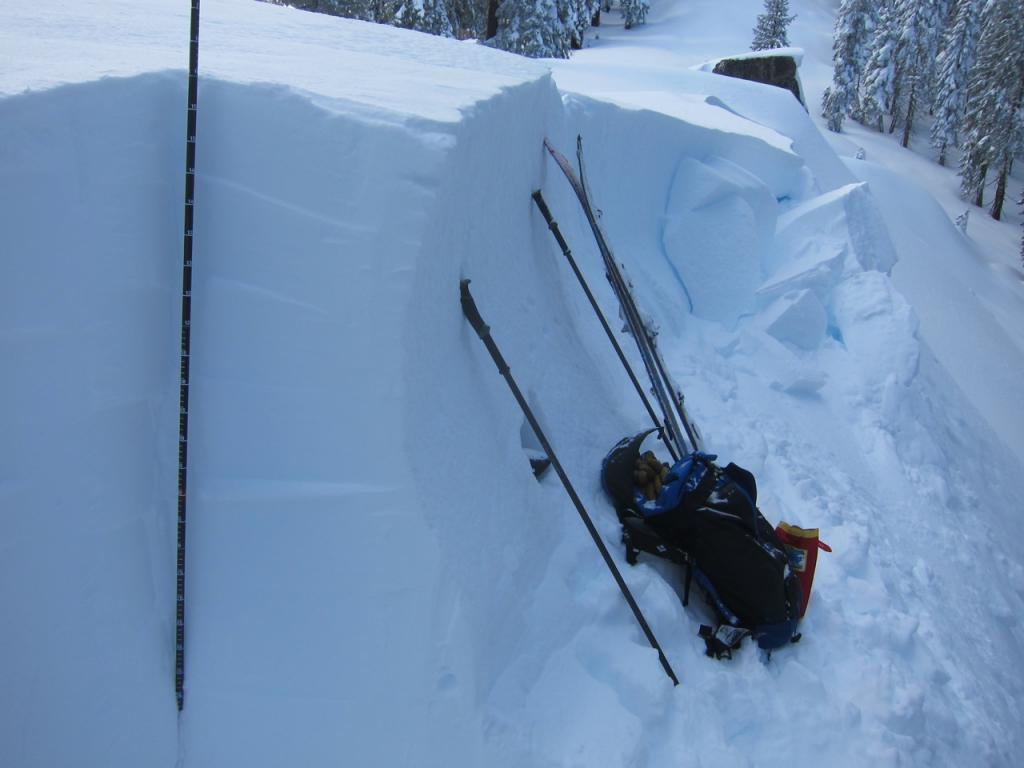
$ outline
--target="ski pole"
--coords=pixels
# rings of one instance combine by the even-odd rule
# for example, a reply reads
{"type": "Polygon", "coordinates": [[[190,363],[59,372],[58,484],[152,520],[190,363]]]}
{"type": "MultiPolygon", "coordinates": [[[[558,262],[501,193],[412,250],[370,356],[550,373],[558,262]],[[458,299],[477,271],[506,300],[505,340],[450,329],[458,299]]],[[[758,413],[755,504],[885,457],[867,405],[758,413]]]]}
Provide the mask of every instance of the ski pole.
{"type": "Polygon", "coordinates": [[[678,685],[679,681],[639,607],[611,557],[590,517],[574,489],[554,451],[512,376],[509,367],[493,339],[489,328],[482,318],[469,289],[470,279],[461,279],[460,284],[461,304],[464,315],[487,349],[499,372],[507,382],[511,391],[555,469],[562,483],[624,597],[650,644],[657,652],[662,666],[674,685],[678,685]]]}
{"type": "Polygon", "coordinates": [[[532,192],[532,197],[569,264],[600,322],[617,355],[657,430],[660,438],[668,449],[674,462],[680,458],[671,441],[667,439],[664,427],[658,418],[615,337],[607,321],[578,266],[565,240],[539,189],[532,192]]]}

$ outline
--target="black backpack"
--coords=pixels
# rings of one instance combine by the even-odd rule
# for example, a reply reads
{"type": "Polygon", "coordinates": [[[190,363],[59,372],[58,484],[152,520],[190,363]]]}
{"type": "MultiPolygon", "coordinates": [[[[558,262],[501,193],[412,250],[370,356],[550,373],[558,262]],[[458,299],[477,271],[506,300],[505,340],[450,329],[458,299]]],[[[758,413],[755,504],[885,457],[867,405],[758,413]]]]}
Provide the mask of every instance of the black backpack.
{"type": "Polygon", "coordinates": [[[727,656],[749,633],[762,649],[771,650],[800,639],[796,631],[800,616],[801,592],[797,576],[790,570],[787,549],[757,507],[756,481],[750,472],[732,463],[723,468],[714,463],[717,456],[698,452],[682,457],[675,465],[654,470],[657,480],[645,489],[637,485],[649,476],[637,471],[654,456],[649,453],[641,460],[640,446],[650,431],[619,441],[602,463],[602,481],[622,524],[627,561],[634,565],[641,551],[679,563],[686,568],[683,603],[687,605],[692,582],[696,581],[718,616],[719,628],[701,627],[710,655],[727,656]]]}

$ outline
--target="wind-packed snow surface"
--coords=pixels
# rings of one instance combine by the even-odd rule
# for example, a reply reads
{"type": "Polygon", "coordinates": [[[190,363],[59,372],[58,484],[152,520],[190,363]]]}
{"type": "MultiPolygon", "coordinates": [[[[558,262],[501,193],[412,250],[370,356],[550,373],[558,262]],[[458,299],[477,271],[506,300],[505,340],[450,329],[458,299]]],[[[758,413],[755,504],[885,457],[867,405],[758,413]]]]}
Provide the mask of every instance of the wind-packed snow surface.
{"type": "Polygon", "coordinates": [[[555,69],[476,46],[240,0],[203,2],[192,338],[185,712],[176,719],[173,690],[175,509],[187,3],[148,3],[5,3],[0,84],[0,217],[5,235],[0,347],[2,553],[0,560],[0,763],[12,766],[323,766],[1014,765],[1021,750],[1024,568],[1016,541],[1024,482],[1019,383],[1024,375],[1024,294],[1018,274],[995,268],[922,189],[881,167],[839,160],[789,92],[688,70],[668,90],[651,55],[651,90],[626,93],[604,68],[615,46],[555,69]],[[619,437],[647,427],[644,411],[529,196],[541,187],[607,315],[617,312],[590,234],[565,180],[541,148],[544,136],[568,153],[581,133],[596,205],[710,450],[755,472],[766,517],[820,529],[835,554],[822,556],[801,642],[767,657],[748,644],[730,663],[707,660],[696,630],[708,612],[679,604],[680,573],[649,560],[628,568],[618,545],[618,524],[597,480],[600,459],[619,437]],[[458,280],[469,277],[481,312],[682,681],[668,682],[553,472],[535,481],[528,460],[536,444],[506,385],[459,311],[458,280]]]}

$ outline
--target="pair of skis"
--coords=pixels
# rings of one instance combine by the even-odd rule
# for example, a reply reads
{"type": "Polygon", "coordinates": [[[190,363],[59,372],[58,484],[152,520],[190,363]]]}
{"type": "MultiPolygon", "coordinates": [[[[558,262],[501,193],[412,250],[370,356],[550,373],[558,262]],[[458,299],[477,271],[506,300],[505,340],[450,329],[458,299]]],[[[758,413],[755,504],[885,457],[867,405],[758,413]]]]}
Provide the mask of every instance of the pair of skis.
{"type": "Polygon", "coordinates": [[[539,190],[533,194],[534,200],[581,284],[662,439],[673,458],[677,460],[687,453],[701,449],[701,439],[698,431],[686,412],[682,391],[669,375],[656,343],[656,332],[645,322],[638,309],[630,282],[623,275],[622,267],[613,254],[593,208],[584,171],[582,137],[577,136],[577,148],[578,176],[567,158],[544,139],[544,146],[563,172],[579,200],[593,233],[606,270],[606,275],[619,303],[621,313],[636,344],[651,385],[651,391],[658,403],[663,417],[659,419],[639,384],[576,264],[539,190]],[[689,447],[684,442],[684,430],[689,447]]]}
{"type": "MultiPolygon", "coordinates": [[[[580,172],[578,177],[565,157],[544,140],[545,147],[560,166],[576,192],[593,231],[606,268],[606,273],[615,293],[631,334],[634,338],[651,382],[651,389],[662,410],[664,422],[659,419],[645,394],[575,261],[539,190],[533,192],[533,198],[575,274],[664,442],[675,460],[687,453],[680,424],[684,425],[692,450],[700,450],[700,437],[686,413],[681,392],[668,375],[655,342],[655,333],[643,320],[637,308],[632,289],[615,259],[594,213],[585,183],[582,155],[582,140],[578,139],[577,150],[580,172]]],[[[513,378],[509,368],[480,313],[470,291],[468,278],[459,281],[462,312],[485,346],[535,433],[570,498],[649,643],[657,653],[664,671],[674,684],[678,685],[678,679],[640,608],[625,582],[539,424],[513,378]]]]}

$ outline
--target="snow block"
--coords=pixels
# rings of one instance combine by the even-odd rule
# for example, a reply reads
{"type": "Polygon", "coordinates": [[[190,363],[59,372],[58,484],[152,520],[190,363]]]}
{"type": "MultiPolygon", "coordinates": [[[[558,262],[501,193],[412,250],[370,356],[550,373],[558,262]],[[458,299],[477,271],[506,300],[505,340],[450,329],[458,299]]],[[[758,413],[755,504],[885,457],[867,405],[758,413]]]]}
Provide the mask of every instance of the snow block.
{"type": "Polygon", "coordinates": [[[760,315],[758,323],[766,332],[780,341],[805,350],[812,350],[820,346],[825,337],[828,320],[826,310],[813,291],[803,290],[780,297],[760,315]]]}
{"type": "Polygon", "coordinates": [[[803,257],[812,249],[823,255],[829,251],[837,255],[845,246],[848,257],[852,257],[861,269],[889,273],[897,260],[896,253],[881,215],[867,185],[863,183],[855,183],[816,197],[779,217],[776,238],[776,254],[783,263],[794,257],[803,257]]]}
{"type": "Polygon", "coordinates": [[[856,357],[862,374],[869,385],[882,384],[892,377],[900,385],[908,385],[918,371],[919,345],[916,337],[918,321],[913,309],[885,275],[873,271],[852,275],[836,288],[831,309],[848,351],[856,357]]]}
{"type": "Polygon", "coordinates": [[[777,203],[762,181],[733,163],[718,157],[702,161],[686,157],[679,163],[668,197],[662,239],[665,254],[687,293],[694,315],[732,325],[743,315],[752,312],[756,304],[756,292],[761,283],[763,255],[775,226],[777,203]]]}
{"type": "Polygon", "coordinates": [[[797,368],[785,372],[781,375],[773,378],[770,385],[772,389],[783,392],[794,397],[808,398],[817,396],[827,382],[826,376],[820,371],[801,368],[797,368]]]}
{"type": "Polygon", "coordinates": [[[757,292],[760,301],[766,306],[776,299],[794,291],[811,290],[823,304],[827,302],[832,290],[841,278],[847,255],[847,248],[841,245],[837,248],[833,242],[812,240],[804,243],[800,249],[800,255],[791,263],[779,269],[777,273],[760,287],[757,292]]]}

